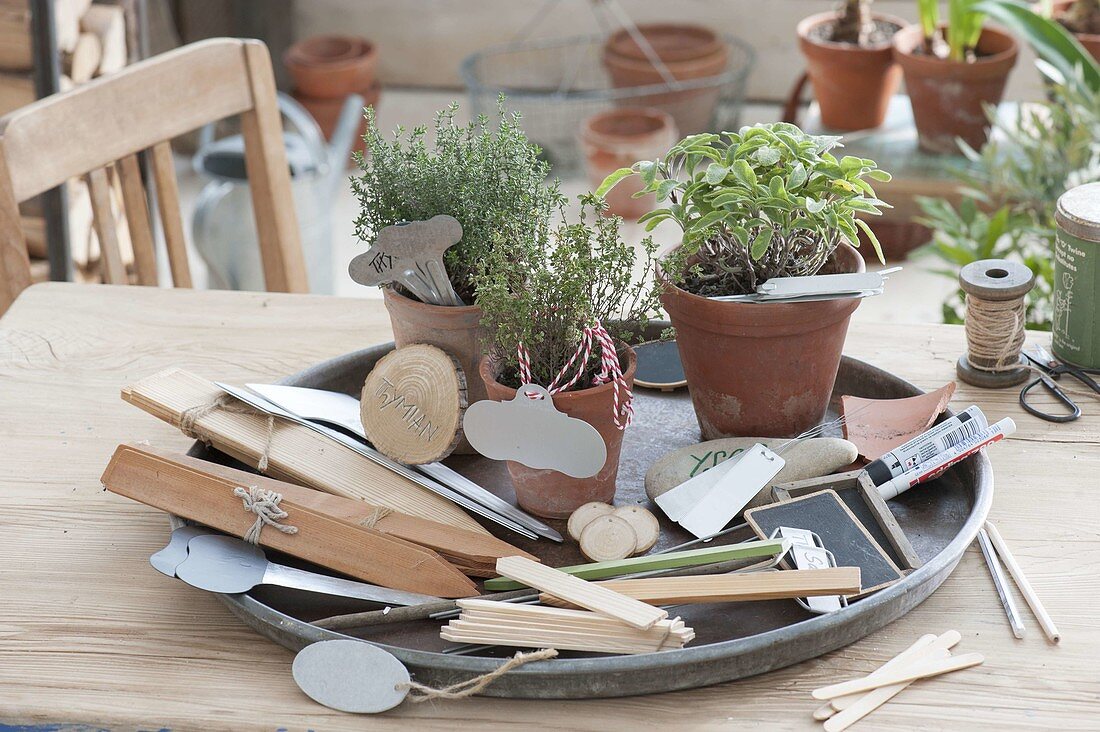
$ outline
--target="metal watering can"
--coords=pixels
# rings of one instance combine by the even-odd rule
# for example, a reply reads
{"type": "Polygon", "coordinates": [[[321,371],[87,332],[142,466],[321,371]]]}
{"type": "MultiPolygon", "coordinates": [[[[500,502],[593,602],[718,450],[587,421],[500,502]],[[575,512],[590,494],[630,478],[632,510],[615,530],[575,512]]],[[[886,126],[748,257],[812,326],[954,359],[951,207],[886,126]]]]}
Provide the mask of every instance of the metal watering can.
{"type": "MultiPolygon", "coordinates": [[[[243,136],[235,135],[215,139],[214,124],[201,129],[199,149],[193,159],[193,167],[207,182],[198,197],[192,221],[192,237],[197,250],[209,269],[211,288],[263,291],[265,287],[248,181],[245,168],[243,136]]],[[[304,107],[290,97],[280,93],[278,100],[280,110],[289,127],[283,134],[291,176],[292,190],[311,293],[332,294],[334,278],[331,215],[332,203],[346,177],[346,168],[365,100],[360,95],[350,95],[345,102],[330,143],[326,144],[320,128],[304,107]]]]}

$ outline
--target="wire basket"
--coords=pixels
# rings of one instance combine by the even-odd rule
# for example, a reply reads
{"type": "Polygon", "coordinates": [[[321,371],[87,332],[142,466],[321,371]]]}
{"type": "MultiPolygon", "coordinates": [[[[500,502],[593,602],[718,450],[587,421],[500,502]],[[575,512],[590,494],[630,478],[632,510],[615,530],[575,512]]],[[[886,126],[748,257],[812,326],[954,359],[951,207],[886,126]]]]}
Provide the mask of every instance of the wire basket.
{"type": "Polygon", "coordinates": [[[754,53],[747,44],[731,36],[722,36],[728,50],[726,70],[715,76],[642,86],[615,87],[601,59],[606,37],[599,35],[497,45],[473,54],[463,60],[460,72],[469,93],[472,113],[493,116],[499,94],[507,96],[507,107],[522,114],[524,130],[530,139],[542,147],[558,176],[579,171],[582,158],[577,136],[584,119],[613,107],[644,106],[662,108],[678,120],[690,120],[681,133],[734,129],[738,126],[747,78],[754,62],[754,53]]]}

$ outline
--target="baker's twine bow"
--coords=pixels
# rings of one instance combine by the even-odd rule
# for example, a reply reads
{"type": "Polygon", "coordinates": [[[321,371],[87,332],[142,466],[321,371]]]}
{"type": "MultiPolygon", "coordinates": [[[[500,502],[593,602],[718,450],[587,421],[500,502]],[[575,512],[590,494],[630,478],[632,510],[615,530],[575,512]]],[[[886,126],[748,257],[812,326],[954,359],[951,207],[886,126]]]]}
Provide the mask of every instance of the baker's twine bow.
{"type": "Polygon", "coordinates": [[[258,486],[250,486],[246,488],[237,486],[232,493],[242,500],[244,510],[256,515],[256,520],[242,538],[246,541],[255,545],[259,543],[261,531],[266,526],[271,526],[284,534],[295,534],[299,531],[297,527],[279,522],[288,517],[288,513],[279,506],[282,495],[274,491],[262,489],[258,486]]]}
{"type": "MultiPolygon", "coordinates": [[[[632,402],[633,397],[622,371],[618,355],[612,338],[600,322],[596,321],[594,325],[583,327],[580,345],[547,387],[547,392],[551,395],[566,391],[576,385],[583,375],[594,346],[599,346],[601,370],[594,376],[592,386],[597,386],[610,382],[613,386],[613,419],[617,429],[624,430],[631,423],[634,413],[632,402]],[[572,377],[563,381],[572,369],[572,377]]],[[[517,349],[520,379],[522,383],[533,383],[530,365],[530,356],[524,344],[520,343],[517,349]]],[[[529,398],[536,399],[540,396],[535,393],[526,393],[529,398]]]]}

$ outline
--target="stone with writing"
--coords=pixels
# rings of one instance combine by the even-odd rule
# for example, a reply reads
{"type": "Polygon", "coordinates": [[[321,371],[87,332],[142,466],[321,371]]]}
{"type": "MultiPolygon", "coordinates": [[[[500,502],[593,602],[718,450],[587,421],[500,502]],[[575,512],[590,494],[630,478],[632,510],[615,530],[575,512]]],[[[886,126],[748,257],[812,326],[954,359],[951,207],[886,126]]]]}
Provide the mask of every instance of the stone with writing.
{"type": "MultiPolygon", "coordinates": [[[[789,440],[782,438],[734,437],[705,442],[675,450],[663,456],[652,465],[645,477],[645,490],[651,500],[689,479],[729,459],[737,457],[754,444],[759,443],[773,449],[789,440]]],[[[849,465],[857,459],[857,447],[845,439],[825,437],[805,439],[788,447],[782,454],[786,465],[767,487],[750,502],[750,507],[770,502],[770,485],[823,476],[849,465]]]]}

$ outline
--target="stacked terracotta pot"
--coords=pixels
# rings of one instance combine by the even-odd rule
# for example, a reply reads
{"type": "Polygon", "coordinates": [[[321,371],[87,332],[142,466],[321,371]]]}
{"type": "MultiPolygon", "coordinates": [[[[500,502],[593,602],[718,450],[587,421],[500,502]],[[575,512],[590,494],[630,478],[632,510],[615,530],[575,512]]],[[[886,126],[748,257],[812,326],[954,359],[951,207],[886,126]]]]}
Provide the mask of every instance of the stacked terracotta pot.
{"type": "MultiPolygon", "coordinates": [[[[619,108],[596,114],[584,121],[579,134],[585,157],[586,170],[591,186],[595,189],[612,172],[641,160],[652,160],[663,156],[680,139],[675,123],[669,114],[655,108],[619,108]]],[[[609,192],[606,198],[608,205],[607,213],[621,216],[625,219],[636,219],[656,207],[656,196],[652,194],[635,198],[635,194],[645,186],[640,178],[632,177],[622,182],[609,192]]]]}
{"type": "MultiPolygon", "coordinates": [[[[726,42],[710,29],[689,25],[665,24],[638,25],[637,31],[648,43],[664,68],[654,64],[629,30],[623,29],[613,34],[604,45],[603,60],[615,88],[625,88],[666,84],[665,70],[676,80],[688,82],[720,76],[725,70],[728,62],[728,50],[726,42]]],[[[721,92],[721,84],[715,83],[698,88],[679,91],[670,91],[626,99],[624,103],[658,108],[670,114],[683,135],[711,131],[715,108],[721,92]]]]}
{"type": "MultiPolygon", "coordinates": [[[[284,55],[284,62],[294,82],[293,97],[306,108],[318,123],[327,138],[331,138],[346,98],[353,93],[364,97],[366,106],[376,106],[380,95],[380,85],[375,76],[378,55],[376,46],[364,38],[340,35],[319,35],[302,40],[291,46],[284,55]]],[[[356,150],[363,152],[363,121],[356,136],[356,150]]]]}

